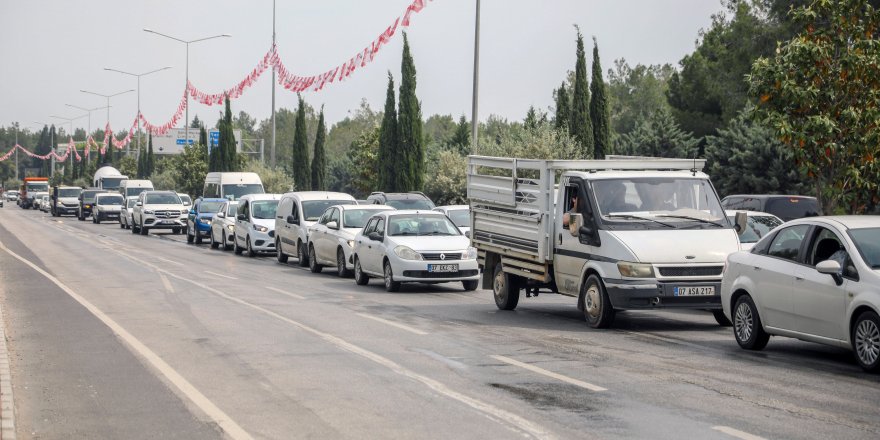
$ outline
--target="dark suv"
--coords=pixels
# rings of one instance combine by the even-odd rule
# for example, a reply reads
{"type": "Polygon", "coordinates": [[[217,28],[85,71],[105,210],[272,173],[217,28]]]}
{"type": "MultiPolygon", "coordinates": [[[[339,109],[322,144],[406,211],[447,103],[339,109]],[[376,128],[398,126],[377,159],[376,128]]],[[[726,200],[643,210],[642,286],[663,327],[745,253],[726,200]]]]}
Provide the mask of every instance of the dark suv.
{"type": "Polygon", "coordinates": [[[766,212],[775,215],[784,221],[788,221],[800,218],[819,215],[818,208],[818,203],[816,197],[793,195],[731,195],[724,198],[721,202],[723,209],[766,212]]]}
{"type": "Polygon", "coordinates": [[[435,204],[424,194],[420,192],[392,193],[374,192],[366,199],[371,204],[387,205],[399,210],[413,209],[422,210],[431,210],[435,208],[435,204]]]}
{"type": "Polygon", "coordinates": [[[96,197],[96,194],[109,192],[105,190],[93,188],[89,188],[82,191],[78,198],[79,204],[77,215],[78,220],[82,221],[91,216],[93,210],[96,197]]]}

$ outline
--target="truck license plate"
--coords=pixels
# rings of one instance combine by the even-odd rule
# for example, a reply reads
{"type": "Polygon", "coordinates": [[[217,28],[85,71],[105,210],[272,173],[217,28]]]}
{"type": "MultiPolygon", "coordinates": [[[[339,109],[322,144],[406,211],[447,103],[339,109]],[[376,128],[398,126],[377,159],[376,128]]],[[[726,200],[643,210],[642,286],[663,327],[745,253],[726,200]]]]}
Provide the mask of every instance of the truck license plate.
{"type": "Polygon", "coordinates": [[[690,286],[686,287],[674,287],[674,296],[708,296],[715,295],[715,286],[690,286]]]}
{"type": "Polygon", "coordinates": [[[446,273],[451,272],[458,272],[458,264],[428,264],[428,272],[442,272],[446,273]]]}

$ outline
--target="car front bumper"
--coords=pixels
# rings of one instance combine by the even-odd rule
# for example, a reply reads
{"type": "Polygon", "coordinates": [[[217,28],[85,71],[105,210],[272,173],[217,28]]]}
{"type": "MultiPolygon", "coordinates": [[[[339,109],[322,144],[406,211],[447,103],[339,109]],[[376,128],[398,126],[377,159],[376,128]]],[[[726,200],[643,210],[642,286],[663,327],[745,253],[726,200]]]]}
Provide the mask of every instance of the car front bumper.
{"type": "Polygon", "coordinates": [[[145,217],[142,226],[151,229],[167,229],[182,228],[186,227],[186,217],[176,218],[166,218],[158,219],[154,217],[145,217]]]}
{"type": "Polygon", "coordinates": [[[275,252],[276,250],[274,238],[274,231],[261,232],[251,229],[248,233],[250,237],[252,249],[257,252],[275,252]]]}
{"type": "Polygon", "coordinates": [[[604,279],[605,288],[613,307],[620,310],[628,310],[667,308],[721,310],[720,280],[706,281],[667,281],[659,282],[655,279],[637,280],[624,280],[604,279]],[[714,295],[701,295],[679,296],[675,294],[675,287],[714,287],[714,295]]]}
{"type": "Polygon", "coordinates": [[[480,279],[480,274],[477,260],[428,261],[422,260],[405,260],[395,257],[390,257],[395,281],[406,282],[450,282],[457,281],[476,280],[480,279]],[[429,272],[429,266],[440,264],[447,265],[451,264],[458,265],[458,271],[454,272],[429,272]]]}

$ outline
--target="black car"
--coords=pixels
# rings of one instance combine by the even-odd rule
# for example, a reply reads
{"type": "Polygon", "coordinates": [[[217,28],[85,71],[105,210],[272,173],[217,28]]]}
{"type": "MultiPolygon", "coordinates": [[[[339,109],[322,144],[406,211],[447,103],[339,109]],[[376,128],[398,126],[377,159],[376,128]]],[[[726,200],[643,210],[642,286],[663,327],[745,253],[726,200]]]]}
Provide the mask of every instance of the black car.
{"type": "Polygon", "coordinates": [[[432,210],[436,207],[431,199],[421,192],[389,193],[379,192],[372,192],[366,200],[371,204],[387,205],[399,210],[413,209],[422,210],[432,210]]]}
{"type": "Polygon", "coordinates": [[[727,210],[735,210],[756,211],[769,213],[775,215],[784,221],[788,221],[801,218],[819,215],[818,208],[818,202],[815,197],[795,195],[731,195],[724,198],[721,202],[723,208],[727,210]]]}
{"type": "Polygon", "coordinates": [[[105,190],[93,188],[89,188],[82,191],[78,198],[79,204],[77,215],[78,220],[82,221],[91,216],[95,201],[96,194],[109,192],[105,190]]]}

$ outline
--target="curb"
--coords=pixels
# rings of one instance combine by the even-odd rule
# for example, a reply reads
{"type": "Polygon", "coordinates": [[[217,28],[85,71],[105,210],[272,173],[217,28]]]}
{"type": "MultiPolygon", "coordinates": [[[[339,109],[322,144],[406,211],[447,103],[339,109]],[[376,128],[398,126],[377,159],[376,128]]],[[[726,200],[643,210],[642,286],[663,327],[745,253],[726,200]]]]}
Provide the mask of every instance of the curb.
{"type": "Polygon", "coordinates": [[[2,308],[0,308],[0,439],[9,440],[16,440],[14,405],[13,394],[8,351],[7,348],[5,330],[5,321],[3,317],[2,308]]]}

